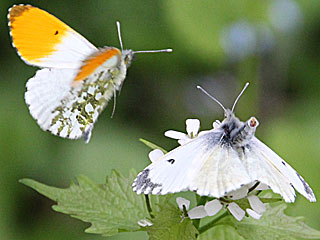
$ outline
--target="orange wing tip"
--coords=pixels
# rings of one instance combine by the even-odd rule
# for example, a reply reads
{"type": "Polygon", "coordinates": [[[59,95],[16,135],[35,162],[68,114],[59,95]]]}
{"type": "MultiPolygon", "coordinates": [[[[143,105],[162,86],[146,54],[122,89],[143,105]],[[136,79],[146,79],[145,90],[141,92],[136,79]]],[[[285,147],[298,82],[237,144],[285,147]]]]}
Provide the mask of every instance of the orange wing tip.
{"type": "Polygon", "coordinates": [[[10,8],[9,8],[8,12],[9,26],[14,22],[15,18],[20,16],[26,11],[31,10],[29,9],[34,8],[33,6],[29,5],[19,4],[21,5],[14,5],[10,8]]]}
{"type": "Polygon", "coordinates": [[[69,27],[57,18],[44,10],[28,5],[15,5],[9,9],[8,18],[11,38],[13,47],[17,50],[18,54],[27,64],[36,65],[45,64],[45,61],[53,61],[52,57],[57,51],[59,47],[63,47],[64,40],[71,28],[69,27]]]}
{"type": "Polygon", "coordinates": [[[80,81],[85,79],[95,72],[94,71],[100,67],[100,66],[104,66],[106,68],[110,68],[116,65],[120,60],[121,52],[119,49],[115,48],[105,48],[96,53],[85,60],[84,61],[77,75],[76,76],[74,81],[80,81]],[[116,56],[118,56],[118,58],[112,58],[116,56]]]}
{"type": "Polygon", "coordinates": [[[8,15],[7,13],[9,31],[10,36],[12,45],[13,46],[20,57],[22,59],[26,62],[27,62],[26,59],[23,58],[16,47],[13,40],[12,31],[12,24],[15,20],[15,18],[20,16],[26,11],[33,7],[34,6],[29,5],[21,4],[17,5],[14,5],[10,8],[8,10],[8,15]]]}

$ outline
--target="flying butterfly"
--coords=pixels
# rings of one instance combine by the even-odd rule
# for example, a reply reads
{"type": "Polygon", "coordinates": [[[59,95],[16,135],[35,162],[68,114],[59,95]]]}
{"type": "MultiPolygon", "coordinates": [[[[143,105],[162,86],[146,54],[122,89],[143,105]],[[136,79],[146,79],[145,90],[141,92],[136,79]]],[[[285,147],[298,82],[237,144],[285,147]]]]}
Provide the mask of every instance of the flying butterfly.
{"type": "Polygon", "coordinates": [[[136,53],[155,52],[171,52],[172,49],[144,51],[123,50],[119,21],[117,27],[121,50],[114,47],[97,48],[82,36],[54,16],[45,11],[30,5],[14,5],[9,11],[8,16],[10,33],[13,45],[21,58],[25,63],[42,68],[36,72],[35,76],[29,79],[26,86],[25,100],[33,117],[42,129],[64,138],[77,139],[84,136],[85,143],[89,142],[94,124],[112,96],[116,97],[116,91],[121,89],[125,78],[127,69],[130,65],[133,57],[136,53]]]}
{"type": "Polygon", "coordinates": [[[254,183],[256,187],[258,182],[265,184],[275,192],[281,195],[286,202],[294,202],[296,196],[295,189],[310,201],[312,202],[316,201],[313,191],[301,176],[287,163],[267,146],[254,136],[257,126],[260,124],[254,116],[245,122],[240,121],[233,112],[237,102],[248,85],[248,82],[237,98],[231,110],[225,108],[221,103],[199,86],[197,87],[219,104],[224,109],[225,119],[221,122],[216,122],[212,130],[202,132],[196,137],[159,158],[139,173],[133,184],[133,190],[139,194],[165,194],[191,190],[202,196],[209,196],[219,198],[224,196],[233,191],[254,183]]]}

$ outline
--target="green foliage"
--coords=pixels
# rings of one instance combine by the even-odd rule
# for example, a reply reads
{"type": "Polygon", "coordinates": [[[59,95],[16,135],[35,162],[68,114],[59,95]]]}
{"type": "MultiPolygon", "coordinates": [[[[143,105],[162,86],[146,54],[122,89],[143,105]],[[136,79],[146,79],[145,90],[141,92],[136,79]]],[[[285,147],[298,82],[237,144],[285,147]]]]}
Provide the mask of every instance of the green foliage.
{"type": "Polygon", "coordinates": [[[82,176],[77,178],[77,184],[73,183],[66,189],[61,189],[45,185],[30,179],[23,179],[19,181],[58,203],[52,208],[56,211],[71,215],[73,217],[92,224],[85,232],[92,233],[101,234],[105,236],[110,236],[125,231],[138,231],[140,227],[137,222],[142,219],[150,217],[144,201],[144,196],[138,195],[132,191],[131,185],[137,173],[131,171],[127,179],[115,171],[113,171],[110,177],[107,177],[106,184],[96,184],[86,177],[82,176]]]}
{"type": "MultiPolygon", "coordinates": [[[[197,238],[201,240],[218,239],[243,240],[244,239],[254,240],[259,239],[320,239],[320,232],[311,228],[305,224],[302,217],[293,217],[285,215],[284,211],[287,206],[285,203],[274,203],[280,199],[268,198],[260,198],[264,202],[272,203],[267,205],[267,210],[259,221],[250,217],[246,217],[240,222],[226,212],[215,217],[211,217],[212,221],[197,229],[191,220],[182,213],[178,207],[170,202],[172,195],[168,195],[159,197],[155,196],[150,196],[150,206],[153,210],[149,212],[143,195],[138,195],[132,191],[132,183],[136,175],[135,171],[131,170],[129,177],[125,177],[114,170],[107,179],[105,184],[96,184],[86,177],[82,176],[77,178],[77,183],[72,183],[69,188],[64,189],[48,186],[30,179],[22,179],[20,182],[30,187],[49,198],[58,203],[52,207],[56,211],[71,215],[73,217],[92,224],[85,232],[99,234],[106,236],[110,236],[122,232],[147,231],[151,240],[173,239],[190,240],[197,238]],[[146,218],[153,226],[142,227],[138,225],[138,221],[146,218]]],[[[235,201],[244,209],[250,207],[247,199],[243,199],[235,201]]]]}
{"type": "MultiPolygon", "coordinates": [[[[237,233],[245,239],[253,240],[260,239],[287,239],[291,240],[296,239],[320,239],[320,231],[315,230],[308,226],[304,222],[304,217],[294,217],[286,215],[284,211],[288,206],[284,203],[280,204],[276,204],[273,206],[268,205],[267,210],[259,220],[254,219],[250,217],[246,217],[240,222],[231,216],[229,216],[222,220],[217,224],[222,224],[223,226],[227,226],[236,229],[237,233]]],[[[217,234],[215,228],[215,227],[210,230],[210,234],[217,234]]],[[[233,238],[227,238],[230,239],[240,239],[237,237],[233,238]]],[[[224,232],[225,230],[220,229],[219,232],[224,232]]]]}
{"type": "Polygon", "coordinates": [[[191,240],[196,239],[196,235],[198,232],[194,226],[189,218],[183,218],[180,210],[176,207],[167,203],[161,207],[160,211],[155,213],[155,217],[153,220],[153,225],[147,229],[149,235],[151,240],[177,240],[175,239],[184,240],[191,240]]]}
{"type": "Polygon", "coordinates": [[[229,225],[219,225],[207,231],[200,235],[198,239],[201,240],[210,240],[214,239],[225,240],[244,240],[244,238],[237,232],[235,228],[229,225]]]}

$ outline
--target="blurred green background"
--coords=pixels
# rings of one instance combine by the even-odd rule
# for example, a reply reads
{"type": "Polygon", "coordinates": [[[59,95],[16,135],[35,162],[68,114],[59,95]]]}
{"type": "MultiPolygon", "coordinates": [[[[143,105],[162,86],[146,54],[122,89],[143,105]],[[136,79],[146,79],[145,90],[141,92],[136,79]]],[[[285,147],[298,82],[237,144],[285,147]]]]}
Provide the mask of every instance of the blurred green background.
{"type": "MultiPolygon", "coordinates": [[[[112,104],[103,112],[95,126],[90,144],[85,145],[82,140],[74,141],[59,138],[41,130],[31,116],[24,101],[25,82],[35,74],[36,68],[27,65],[21,61],[11,46],[6,17],[8,7],[21,2],[1,0],[0,51],[0,173],[0,238],[20,240],[34,239],[102,239],[102,237],[83,233],[88,225],[63,214],[53,212],[50,201],[19,183],[19,179],[29,177],[50,185],[65,187],[78,175],[83,174],[100,183],[104,182],[105,177],[113,168],[126,175],[131,167],[141,171],[148,163],[148,148],[137,140],[142,137],[169,149],[176,147],[176,142],[163,136],[164,131],[170,129],[184,131],[186,118],[200,118],[203,129],[211,128],[213,120],[223,118],[223,110],[195,88],[200,84],[223,103],[226,107],[230,107],[246,81],[251,84],[238,103],[236,113],[243,121],[254,115],[261,121],[256,135],[294,167],[309,182],[319,200],[320,170],[320,110],[320,0],[301,1],[288,0],[260,1],[247,0],[237,1],[214,0],[208,1],[177,1],[172,0],[152,1],[119,1],[115,0],[75,1],[29,1],[29,3],[46,10],[59,18],[76,30],[97,46],[119,46],[115,23],[118,19],[121,23],[124,46],[136,50],[158,49],[172,47],[174,53],[144,54],[138,55],[129,70],[121,95],[118,99],[115,116],[111,120],[112,104]]],[[[310,203],[298,194],[296,203],[290,204],[288,213],[295,216],[303,215],[310,226],[320,229],[320,203],[310,203]]],[[[133,233],[131,239],[146,239],[145,233],[133,233]]],[[[128,239],[128,234],[123,233],[109,239],[128,239]]]]}

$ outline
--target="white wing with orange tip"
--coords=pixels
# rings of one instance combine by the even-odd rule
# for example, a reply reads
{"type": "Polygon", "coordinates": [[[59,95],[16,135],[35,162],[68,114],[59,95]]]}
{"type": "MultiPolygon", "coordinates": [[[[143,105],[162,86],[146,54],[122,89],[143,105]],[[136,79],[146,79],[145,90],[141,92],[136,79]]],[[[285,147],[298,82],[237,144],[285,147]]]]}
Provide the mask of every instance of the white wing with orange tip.
{"type": "Polygon", "coordinates": [[[98,49],[87,40],[71,28],[54,16],[45,11],[30,5],[16,5],[9,9],[8,17],[9,21],[10,34],[12,38],[12,43],[23,60],[28,64],[40,67],[55,68],[79,68],[81,65],[83,60],[91,54],[98,50],[98,49]]]}

